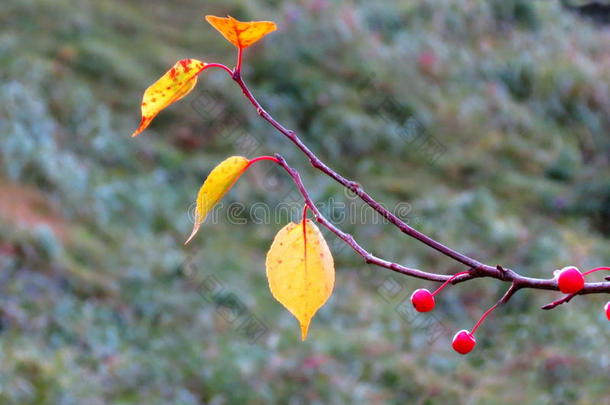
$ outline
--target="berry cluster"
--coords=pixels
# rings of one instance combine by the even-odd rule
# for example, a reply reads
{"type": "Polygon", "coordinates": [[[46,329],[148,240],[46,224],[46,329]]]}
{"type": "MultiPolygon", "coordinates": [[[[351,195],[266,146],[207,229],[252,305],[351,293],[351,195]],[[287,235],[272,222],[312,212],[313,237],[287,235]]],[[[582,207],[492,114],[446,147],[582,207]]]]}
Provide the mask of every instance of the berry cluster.
{"type": "MultiPolygon", "coordinates": [[[[559,290],[563,293],[568,294],[576,294],[585,286],[585,276],[594,272],[602,270],[610,270],[610,267],[598,267],[582,273],[575,266],[569,266],[554,272],[559,290]]],[[[419,312],[428,312],[433,310],[435,306],[435,296],[452,281],[459,276],[470,273],[466,271],[454,274],[437,289],[432,293],[428,290],[423,288],[415,290],[410,297],[411,302],[414,308],[419,312]]],[[[500,303],[500,301],[486,311],[477,322],[471,331],[465,330],[461,330],[454,335],[452,342],[452,347],[457,353],[465,355],[473,350],[476,345],[475,332],[485,319],[500,303]]],[[[606,316],[610,321],[610,300],[604,307],[606,316]]]]}

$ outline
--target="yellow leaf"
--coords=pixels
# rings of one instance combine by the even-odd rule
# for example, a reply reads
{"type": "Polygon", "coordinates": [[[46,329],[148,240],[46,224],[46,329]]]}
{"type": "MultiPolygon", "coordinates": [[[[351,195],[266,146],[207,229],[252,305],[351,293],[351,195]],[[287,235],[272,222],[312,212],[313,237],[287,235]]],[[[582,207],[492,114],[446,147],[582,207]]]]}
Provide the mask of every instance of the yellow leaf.
{"type": "Polygon", "coordinates": [[[188,94],[197,83],[197,75],[205,68],[206,63],[193,59],[183,59],[178,62],[156,82],[146,89],[142,101],[141,106],[142,118],[139,126],[134,132],[131,137],[136,136],[145,129],[159,112],[169,105],[179,100],[188,94]]]}
{"type": "Polygon", "coordinates": [[[198,193],[196,204],[195,220],[192,232],[185,244],[189,243],[198,231],[200,226],[205,220],[208,214],[229,190],[241,175],[247,167],[249,162],[247,158],[239,156],[232,156],[223,161],[212,170],[204,182],[198,193]]]}
{"type": "Polygon", "coordinates": [[[242,22],[237,20],[230,16],[222,17],[208,15],[204,18],[229,41],[237,47],[243,49],[248,47],[253,44],[266,35],[277,29],[276,23],[269,21],[258,21],[242,22]]]}
{"type": "Polygon", "coordinates": [[[302,341],[306,339],[309,325],[311,320],[319,308],[323,306],[331,295],[334,286],[335,274],[333,259],[327,244],[318,228],[308,219],[305,226],[306,235],[303,231],[303,224],[289,223],[277,233],[266,258],[266,271],[270,289],[273,296],[296,317],[300,324],[302,341]]]}

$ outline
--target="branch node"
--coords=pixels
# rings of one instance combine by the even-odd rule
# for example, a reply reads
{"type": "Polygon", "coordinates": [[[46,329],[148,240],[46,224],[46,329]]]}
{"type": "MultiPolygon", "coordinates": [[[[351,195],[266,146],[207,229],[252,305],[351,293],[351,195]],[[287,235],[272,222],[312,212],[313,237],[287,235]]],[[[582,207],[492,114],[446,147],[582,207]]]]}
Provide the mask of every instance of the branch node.
{"type": "Polygon", "coordinates": [[[318,161],[311,158],[310,159],[310,164],[315,168],[319,169],[323,167],[321,163],[321,162],[318,161]]]}
{"type": "Polygon", "coordinates": [[[500,273],[501,279],[504,281],[512,281],[511,272],[509,269],[505,269],[503,266],[499,265],[497,265],[496,268],[500,273]]]}
{"type": "Polygon", "coordinates": [[[361,187],[359,183],[354,181],[349,181],[348,183],[348,187],[352,192],[357,193],[357,192],[361,187]]]}

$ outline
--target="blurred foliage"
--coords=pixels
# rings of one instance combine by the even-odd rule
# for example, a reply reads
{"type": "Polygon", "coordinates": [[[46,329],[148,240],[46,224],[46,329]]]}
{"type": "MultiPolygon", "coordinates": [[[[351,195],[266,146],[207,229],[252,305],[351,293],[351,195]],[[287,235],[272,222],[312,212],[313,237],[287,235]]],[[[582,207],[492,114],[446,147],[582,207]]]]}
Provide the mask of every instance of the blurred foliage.
{"type": "MultiPolygon", "coordinates": [[[[335,294],[310,327],[310,340],[300,343],[295,321],[271,297],[264,279],[264,255],[282,221],[256,225],[251,210],[262,202],[274,208],[291,196],[292,187],[281,174],[272,188],[266,180],[280,174],[262,165],[246,175],[229,195],[218,223],[209,223],[189,248],[181,246],[191,225],[188,210],[205,175],[226,155],[256,150],[256,154],[280,152],[300,169],[317,202],[335,199],[358,211],[361,207],[335,184],[313,171],[295,148],[259,120],[234,84],[219,72],[207,72],[192,95],[161,114],[148,131],[135,140],[128,138],[138,122],[141,92],[181,57],[233,63],[233,49],[202,21],[203,14],[231,14],[240,19],[275,19],[281,29],[248,51],[244,74],[263,104],[337,170],[361,183],[389,208],[408,201],[408,221],[450,245],[491,263],[501,263],[528,275],[544,277],[569,263],[585,268],[610,263],[610,31],[556,2],[513,0],[352,1],[308,0],[292,2],[265,0],[208,2],[145,0],[2,0],[0,14],[0,404],[93,404],[360,403],[577,404],[608,403],[609,327],[601,312],[605,297],[584,297],[548,313],[537,308],[557,294],[522,291],[481,328],[478,347],[469,357],[457,357],[448,345],[455,330],[467,327],[502,293],[503,285],[482,279],[444,292],[434,318],[413,318],[402,303],[421,282],[369,267],[329,235],[338,270],[335,294]],[[444,147],[436,160],[402,131],[409,120],[444,147]],[[266,325],[266,333],[252,345],[239,327],[244,309],[266,325]],[[245,203],[240,225],[226,221],[227,205],[238,200],[245,203]],[[218,117],[199,103],[204,95],[211,100],[218,117]],[[211,279],[220,290],[206,296],[211,279]],[[442,332],[436,336],[425,319],[442,332]]],[[[407,265],[445,273],[458,271],[455,264],[401,235],[369,212],[364,222],[343,220],[340,225],[375,253],[407,265]]]]}

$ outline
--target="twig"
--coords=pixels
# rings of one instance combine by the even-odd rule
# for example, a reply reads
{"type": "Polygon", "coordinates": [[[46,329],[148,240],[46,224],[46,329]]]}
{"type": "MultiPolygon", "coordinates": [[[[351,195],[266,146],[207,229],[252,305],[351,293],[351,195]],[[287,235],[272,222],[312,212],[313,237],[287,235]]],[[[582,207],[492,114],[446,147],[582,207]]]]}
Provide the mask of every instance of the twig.
{"type": "Polygon", "coordinates": [[[508,302],[512,296],[519,288],[514,282],[502,297],[491,307],[483,314],[472,329],[470,333],[474,334],[479,327],[492,312],[498,307],[508,302]]]}
{"type": "MultiPolygon", "coordinates": [[[[278,163],[288,174],[292,179],[301,195],[317,221],[345,242],[368,263],[382,267],[410,276],[431,281],[442,282],[449,280],[452,276],[426,272],[418,269],[409,268],[399,264],[382,259],[369,252],[356,242],[353,236],[343,231],[323,216],[311,198],[298,172],[290,166],[281,155],[275,154],[278,163]]],[[[476,278],[487,277],[507,282],[511,282],[511,286],[503,298],[503,303],[509,300],[516,291],[522,288],[526,288],[546,290],[559,290],[555,279],[543,279],[526,277],[497,265],[496,271],[489,273],[484,270],[470,270],[470,274],[456,277],[452,282],[455,284],[476,278]]],[[[584,294],[610,292],[610,283],[587,283],[577,294],[584,294]]]]}
{"type": "MultiPolygon", "coordinates": [[[[368,194],[360,184],[344,177],[330,168],[313,153],[301,140],[294,131],[287,129],[277,121],[264,109],[251,92],[241,76],[238,59],[238,65],[231,73],[231,77],[239,86],[246,97],[255,108],[258,114],[272,126],[296,145],[307,157],[313,167],[321,171],[355,194],[364,202],[404,233],[430,247],[444,255],[468,267],[470,273],[455,278],[451,283],[455,284],[475,278],[484,277],[492,278],[511,283],[511,287],[496,305],[507,302],[518,289],[525,288],[555,291],[559,290],[556,279],[542,279],[523,276],[512,270],[501,266],[492,266],[481,262],[449,247],[410,226],[384,207],[368,194]]],[[[367,262],[410,276],[431,281],[442,282],[448,281],[451,275],[442,275],[411,268],[379,258],[366,250],[356,242],[353,236],[342,231],[324,217],[317,208],[311,199],[297,171],[291,168],[280,155],[276,155],[279,165],[283,167],[293,180],[304,199],[306,204],[314,214],[317,221],[344,241],[367,262]]],[[[596,293],[610,293],[610,282],[599,282],[595,283],[586,283],[578,293],[564,297],[542,308],[550,309],[570,300],[576,295],[580,295],[596,293]]]]}
{"type": "Polygon", "coordinates": [[[247,98],[256,109],[259,115],[290,140],[308,157],[312,166],[318,169],[354,193],[367,204],[403,232],[449,257],[477,271],[483,270],[489,273],[497,273],[498,271],[496,267],[484,264],[466,255],[456,251],[448,247],[408,225],[390,211],[384,207],[368,194],[359,183],[350,180],[342,176],[330,168],[315,155],[300,139],[295,132],[286,128],[276,121],[260,104],[253,95],[243,80],[240,74],[233,74],[232,78],[240,87],[247,98]]]}
{"type": "Polygon", "coordinates": [[[565,296],[552,302],[541,307],[541,309],[546,310],[552,309],[564,303],[568,303],[571,299],[575,297],[576,294],[572,293],[572,294],[565,295],[565,296]]]}
{"type": "MultiPolygon", "coordinates": [[[[428,280],[442,282],[448,280],[451,276],[435,274],[416,269],[406,267],[377,257],[370,253],[357,243],[353,236],[341,230],[323,216],[309,195],[303,183],[299,173],[288,165],[285,159],[281,155],[276,154],[277,163],[289,174],[303,198],[306,204],[314,215],[316,221],[325,227],[345,242],[368,263],[375,264],[406,275],[428,280]]],[[[462,279],[470,279],[472,276],[465,275],[462,279]]]]}

